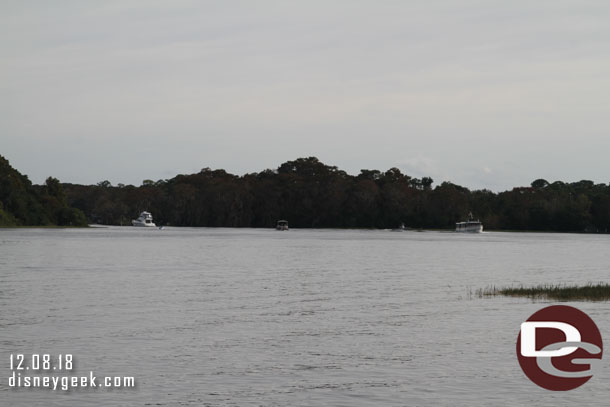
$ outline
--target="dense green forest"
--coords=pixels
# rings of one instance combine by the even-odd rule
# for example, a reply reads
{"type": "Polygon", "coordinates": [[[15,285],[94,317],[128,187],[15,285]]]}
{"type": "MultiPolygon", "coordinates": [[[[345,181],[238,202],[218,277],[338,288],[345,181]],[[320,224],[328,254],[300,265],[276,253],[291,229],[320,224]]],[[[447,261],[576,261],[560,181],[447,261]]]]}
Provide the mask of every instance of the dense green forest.
{"type": "Polygon", "coordinates": [[[412,178],[394,167],[386,171],[363,170],[357,175],[350,175],[334,166],[325,165],[313,156],[283,163],[277,169],[237,176],[224,171],[205,168],[198,173],[157,181],[145,180],[141,186],[123,185],[112,186],[107,180],[94,185],[61,184],[56,178],[48,178],[44,186],[32,186],[27,177],[16,172],[3,157],[0,162],[0,225],[81,225],[87,222],[127,226],[143,209],[152,212],[159,225],[230,227],[273,227],[278,219],[287,219],[292,227],[383,228],[393,228],[403,223],[410,228],[453,228],[456,221],[463,220],[470,211],[482,221],[486,229],[591,232],[607,232],[610,228],[610,186],[585,180],[573,183],[552,182],[537,178],[529,187],[520,187],[500,193],[483,190],[475,191],[447,182],[434,186],[431,178],[412,178]]]}
{"type": "Polygon", "coordinates": [[[68,205],[66,195],[59,180],[49,177],[44,186],[33,186],[29,179],[14,169],[4,157],[0,156],[0,226],[87,226],[87,220],[83,212],[68,205]]]}
{"type": "Polygon", "coordinates": [[[334,166],[325,165],[313,156],[283,163],[277,169],[237,176],[224,171],[205,168],[196,174],[180,175],[168,180],[146,181],[139,187],[128,185],[112,186],[107,180],[93,186],[63,184],[69,204],[83,211],[92,223],[126,225],[144,209],[152,212],[157,224],[184,226],[273,227],[278,219],[287,219],[292,227],[383,228],[394,228],[402,223],[411,228],[453,228],[456,221],[463,220],[470,211],[482,221],[486,229],[608,232],[610,228],[610,186],[586,181],[571,183],[556,182],[550,183],[542,179],[535,180],[530,186],[499,193],[483,190],[472,191],[446,181],[434,187],[432,178],[412,178],[394,167],[386,171],[363,170],[357,175],[350,175],[334,166]]]}

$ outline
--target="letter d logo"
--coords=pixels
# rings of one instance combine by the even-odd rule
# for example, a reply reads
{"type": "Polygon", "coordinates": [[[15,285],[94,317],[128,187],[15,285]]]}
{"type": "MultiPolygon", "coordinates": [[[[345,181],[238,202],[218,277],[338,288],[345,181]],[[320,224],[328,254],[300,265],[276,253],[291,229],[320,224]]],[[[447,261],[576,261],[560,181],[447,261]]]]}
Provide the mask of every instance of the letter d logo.
{"type": "Polygon", "coordinates": [[[558,357],[568,355],[577,350],[577,347],[562,347],[561,349],[548,351],[536,351],[536,329],[539,328],[556,329],[562,331],[565,335],[565,342],[581,342],[581,337],[580,333],[574,326],[561,322],[539,322],[525,322],[521,324],[521,355],[527,357],[558,357]]]}

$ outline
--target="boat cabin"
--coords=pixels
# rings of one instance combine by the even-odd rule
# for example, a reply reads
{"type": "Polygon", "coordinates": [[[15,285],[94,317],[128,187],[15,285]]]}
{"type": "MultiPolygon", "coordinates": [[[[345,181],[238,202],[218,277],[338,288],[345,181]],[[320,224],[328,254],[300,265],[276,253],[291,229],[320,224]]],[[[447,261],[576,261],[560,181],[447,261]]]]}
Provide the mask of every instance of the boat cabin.
{"type": "Polygon", "coordinates": [[[138,219],[132,220],[132,225],[135,226],[154,227],[156,226],[154,222],[153,223],[153,218],[150,212],[144,211],[139,214],[138,219]]]}
{"type": "Polygon", "coordinates": [[[288,230],[289,230],[288,223],[288,221],[284,220],[278,220],[276,225],[276,229],[281,231],[288,230]]]}
{"type": "Polygon", "coordinates": [[[468,216],[468,220],[463,222],[456,222],[456,232],[471,232],[478,233],[482,232],[483,228],[482,224],[479,220],[475,220],[472,213],[471,211],[468,216]]]}

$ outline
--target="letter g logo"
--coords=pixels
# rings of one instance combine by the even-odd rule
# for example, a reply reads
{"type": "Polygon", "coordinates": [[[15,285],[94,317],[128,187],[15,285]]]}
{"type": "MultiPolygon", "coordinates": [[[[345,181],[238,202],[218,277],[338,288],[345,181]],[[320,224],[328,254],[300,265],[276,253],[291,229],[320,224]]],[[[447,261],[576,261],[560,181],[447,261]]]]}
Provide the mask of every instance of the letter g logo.
{"type": "Polygon", "coordinates": [[[517,342],[517,354],[519,362],[524,372],[533,382],[542,387],[551,390],[570,390],[583,384],[591,378],[598,363],[602,356],[602,340],[598,329],[594,322],[583,312],[573,307],[565,306],[551,306],[538,311],[522,324],[517,342]]]}

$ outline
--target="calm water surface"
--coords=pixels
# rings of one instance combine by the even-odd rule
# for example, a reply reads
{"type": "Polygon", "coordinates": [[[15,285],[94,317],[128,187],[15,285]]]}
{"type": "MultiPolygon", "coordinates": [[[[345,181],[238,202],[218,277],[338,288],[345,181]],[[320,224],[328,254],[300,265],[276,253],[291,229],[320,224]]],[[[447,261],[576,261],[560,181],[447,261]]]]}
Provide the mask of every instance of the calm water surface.
{"type": "MultiPolygon", "coordinates": [[[[539,389],[523,375],[516,360],[515,343],[520,323],[548,303],[512,298],[479,298],[472,292],[481,287],[548,283],[581,283],[609,281],[610,236],[559,234],[486,233],[478,235],[432,232],[411,232],[320,230],[193,229],[185,228],[148,229],[118,228],[85,229],[3,229],[0,237],[0,406],[404,406],[575,405],[607,406],[610,395],[610,364],[604,360],[602,370],[581,388],[563,394],[539,389]],[[68,392],[39,389],[10,389],[8,385],[10,353],[74,354],[77,374],[135,376],[136,389],[79,389],[68,392]]],[[[610,303],[566,303],[584,310],[595,320],[604,338],[610,338],[610,303]]]]}

